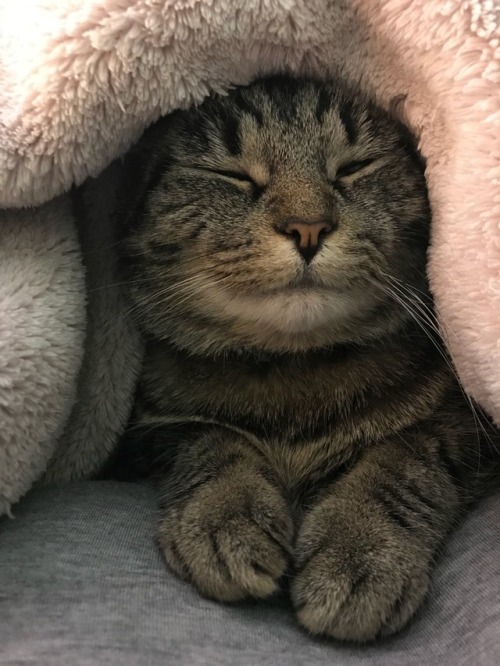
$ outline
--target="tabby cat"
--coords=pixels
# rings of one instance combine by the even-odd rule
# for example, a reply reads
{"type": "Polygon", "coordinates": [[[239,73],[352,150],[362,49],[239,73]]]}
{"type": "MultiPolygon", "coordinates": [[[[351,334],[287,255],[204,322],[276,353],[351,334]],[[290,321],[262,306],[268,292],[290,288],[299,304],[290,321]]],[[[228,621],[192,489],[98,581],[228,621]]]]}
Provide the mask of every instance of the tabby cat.
{"type": "Polygon", "coordinates": [[[423,166],[408,132],[385,112],[337,82],[327,84],[283,75],[264,79],[205,100],[201,105],[169,115],[150,129],[128,157],[119,213],[125,230],[123,262],[133,307],[148,347],[126,449],[135,450],[161,486],[160,544],[169,567],[209,597],[225,601],[267,597],[287,585],[299,622],[311,632],[361,642],[400,630],[415,613],[425,597],[433,564],[448,533],[468,505],[484,491],[496,459],[497,434],[465,398],[437,332],[425,274],[430,216],[423,166]]]}

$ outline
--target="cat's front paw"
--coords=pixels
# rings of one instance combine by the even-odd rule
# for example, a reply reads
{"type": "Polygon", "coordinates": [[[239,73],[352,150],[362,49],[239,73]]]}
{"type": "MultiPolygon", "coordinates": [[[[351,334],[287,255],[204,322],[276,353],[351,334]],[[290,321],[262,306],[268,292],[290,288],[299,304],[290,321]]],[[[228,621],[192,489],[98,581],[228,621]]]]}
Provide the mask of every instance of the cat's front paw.
{"type": "Polygon", "coordinates": [[[233,479],[224,483],[216,481],[209,482],[195,492],[183,506],[168,509],[162,519],[160,526],[160,544],[170,567],[181,576],[195,584],[204,595],[223,601],[235,601],[250,597],[261,598],[269,596],[279,588],[279,581],[289,561],[293,531],[292,521],[288,507],[278,490],[261,478],[249,479],[233,479]]]}
{"type": "Polygon", "coordinates": [[[292,600],[300,623],[312,633],[328,635],[337,639],[362,642],[393,633],[404,627],[420,606],[428,588],[432,553],[402,527],[382,514],[371,514],[367,511],[352,512],[347,504],[319,507],[306,517],[297,541],[295,559],[296,574],[292,586],[292,600]]]}

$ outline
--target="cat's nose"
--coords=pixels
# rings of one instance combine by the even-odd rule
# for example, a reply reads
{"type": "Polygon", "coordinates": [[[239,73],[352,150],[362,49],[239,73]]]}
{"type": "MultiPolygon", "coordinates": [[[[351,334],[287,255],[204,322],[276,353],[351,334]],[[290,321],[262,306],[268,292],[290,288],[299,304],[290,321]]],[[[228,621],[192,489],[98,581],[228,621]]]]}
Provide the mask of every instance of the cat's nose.
{"type": "Polygon", "coordinates": [[[318,251],[325,236],[332,232],[333,226],[330,222],[323,220],[310,221],[292,217],[286,220],[283,230],[284,234],[292,237],[298,251],[306,262],[310,263],[318,251]]]}

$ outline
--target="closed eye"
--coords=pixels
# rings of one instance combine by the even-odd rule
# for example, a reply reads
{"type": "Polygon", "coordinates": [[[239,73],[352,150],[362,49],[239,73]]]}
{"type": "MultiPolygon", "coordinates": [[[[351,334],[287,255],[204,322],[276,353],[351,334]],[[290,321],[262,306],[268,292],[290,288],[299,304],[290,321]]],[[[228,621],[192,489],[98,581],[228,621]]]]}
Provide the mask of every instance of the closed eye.
{"type": "Polygon", "coordinates": [[[336,173],[336,178],[343,178],[354,174],[362,170],[372,164],[375,160],[370,158],[345,164],[339,167],[336,173]]]}
{"type": "Polygon", "coordinates": [[[251,184],[256,187],[257,185],[254,180],[247,174],[239,172],[228,170],[213,170],[212,172],[220,176],[234,180],[251,184]]]}

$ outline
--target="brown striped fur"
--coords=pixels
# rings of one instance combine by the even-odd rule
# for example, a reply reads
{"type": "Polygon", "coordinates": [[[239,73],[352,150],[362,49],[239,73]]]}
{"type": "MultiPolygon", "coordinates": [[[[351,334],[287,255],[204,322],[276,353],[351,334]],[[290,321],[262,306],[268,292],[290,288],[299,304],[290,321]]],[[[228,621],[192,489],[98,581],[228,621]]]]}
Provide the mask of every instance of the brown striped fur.
{"type": "Polygon", "coordinates": [[[285,573],[299,621],[310,631],[361,642],[399,630],[418,609],[426,593],[433,564],[446,536],[466,507],[486,490],[497,462],[498,433],[463,394],[436,329],[425,273],[430,216],[422,165],[406,130],[373,105],[349,92],[340,82],[325,84],[282,76],[260,81],[162,120],[148,132],[128,158],[120,211],[125,232],[124,268],[137,318],[147,340],[147,353],[136,406],[128,434],[129,447],[161,483],[162,497],[159,542],[170,567],[210,597],[226,601],[268,596],[280,587],[285,573]],[[286,230],[287,219],[327,220],[331,228],[310,264],[301,257],[286,230]]]}

